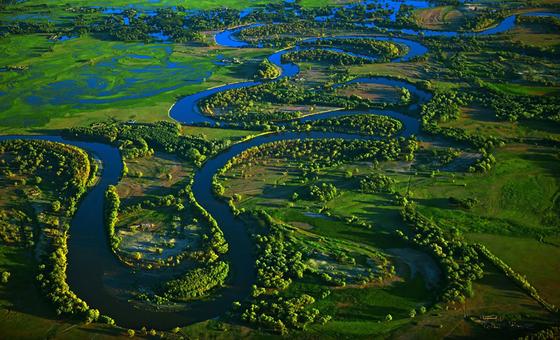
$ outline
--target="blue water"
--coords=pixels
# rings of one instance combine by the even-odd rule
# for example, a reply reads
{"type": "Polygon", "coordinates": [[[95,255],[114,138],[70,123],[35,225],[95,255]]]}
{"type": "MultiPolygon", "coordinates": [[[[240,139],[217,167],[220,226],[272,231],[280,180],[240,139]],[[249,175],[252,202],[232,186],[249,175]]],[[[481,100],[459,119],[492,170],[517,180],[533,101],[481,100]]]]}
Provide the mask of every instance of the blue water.
{"type": "MultiPolygon", "coordinates": [[[[476,32],[461,32],[449,31],[427,30],[403,29],[382,28],[388,32],[395,32],[410,35],[430,37],[448,37],[465,36],[469,37],[494,35],[507,32],[512,29],[515,25],[517,15],[512,15],[503,20],[495,26],[487,29],[476,32]]],[[[520,16],[545,16],[560,17],[560,14],[556,13],[536,12],[531,13],[525,13],[520,16]]],[[[377,27],[374,23],[368,23],[367,24],[363,24],[363,26],[372,28],[377,27]]]]}
{"type": "Polygon", "coordinates": [[[72,40],[78,38],[77,36],[70,36],[64,35],[59,38],[58,39],[58,40],[63,42],[65,41],[72,40]]]}
{"type": "MultiPolygon", "coordinates": [[[[139,328],[143,325],[165,330],[178,325],[211,319],[223,314],[230,309],[233,301],[241,301],[250,294],[251,286],[255,281],[254,262],[252,244],[243,222],[235,218],[227,204],[215,198],[212,191],[212,180],[215,173],[231,159],[249,148],[280,140],[337,138],[348,139],[364,139],[357,135],[327,132],[283,132],[258,137],[234,145],[214,158],[207,160],[195,174],[192,189],[196,200],[215,218],[222,229],[230,250],[224,259],[231,264],[232,274],[227,288],[220,290],[221,295],[212,300],[191,302],[189,310],[176,312],[158,312],[139,309],[127,301],[118,298],[104,285],[103,278],[112,275],[121,277],[134,274],[114,257],[107,241],[103,224],[103,194],[109,184],[115,184],[119,179],[122,168],[121,158],[117,148],[102,144],[69,141],[63,140],[59,137],[37,136],[1,136],[0,140],[14,138],[45,139],[75,145],[96,154],[103,163],[101,179],[82,201],[71,223],[69,243],[68,281],[72,290],[92,307],[100,309],[103,314],[113,317],[120,326],[139,328]]],[[[109,96],[119,94],[119,86],[131,86],[141,81],[135,77],[126,78],[125,84],[111,87],[102,79],[96,78],[96,67],[116,68],[121,57],[146,59],[142,56],[129,54],[86,68],[84,79],[60,81],[48,84],[46,96],[43,89],[34,89],[42,95],[30,95],[25,99],[30,103],[43,103],[43,99],[65,102],[89,100],[111,100],[115,98],[97,98],[99,94],[109,96]],[[94,94],[92,98],[86,98],[82,81],[86,84],[85,89],[94,94]]],[[[200,100],[218,92],[260,84],[260,82],[243,82],[210,89],[180,99],[169,111],[170,116],[178,121],[186,123],[214,123],[214,120],[201,114],[197,104],[200,100]]],[[[398,112],[386,110],[345,111],[340,110],[299,119],[307,121],[352,114],[373,114],[389,116],[401,120],[404,127],[399,136],[405,137],[418,134],[420,125],[417,119],[398,112]]],[[[353,79],[348,83],[367,82],[408,88],[420,103],[428,100],[432,95],[404,81],[379,77],[353,79]]],[[[393,62],[404,62],[427,52],[425,46],[411,40],[391,37],[372,37],[372,39],[386,39],[407,45],[409,50],[406,56],[393,60],[393,62]]],[[[190,71],[197,75],[190,67],[168,61],[165,66],[140,66],[138,72],[163,72],[171,68],[170,76],[183,76],[190,71]]],[[[282,69],[281,77],[292,77],[300,71],[296,64],[282,64],[281,55],[291,50],[287,49],[272,54],[268,59],[282,69]]],[[[216,43],[229,47],[244,47],[249,45],[232,37],[232,29],[216,35],[216,43]]],[[[484,35],[501,33],[513,27],[516,17],[510,17],[495,27],[478,33],[465,33],[475,35],[484,35]]],[[[438,32],[443,36],[454,36],[457,32],[438,32]]],[[[165,91],[160,87],[154,91],[165,91]]],[[[166,50],[170,54],[169,46],[166,50]]]]}
{"type": "Polygon", "coordinates": [[[156,33],[149,33],[149,36],[155,40],[155,41],[169,43],[171,42],[171,37],[167,35],[166,35],[162,32],[158,32],[156,33]]]}
{"type": "MultiPolygon", "coordinates": [[[[398,14],[400,12],[402,5],[412,6],[415,9],[427,8],[433,6],[429,1],[415,0],[400,1],[396,0],[367,0],[357,4],[349,4],[342,7],[350,9],[362,4],[368,5],[370,4],[379,6],[378,8],[392,11],[388,18],[390,22],[395,22],[398,14]]],[[[336,14],[340,9],[335,7],[332,10],[330,15],[322,16],[318,16],[314,18],[318,22],[324,22],[330,20],[336,19],[336,14]]],[[[376,8],[370,10],[366,10],[366,12],[373,12],[377,10],[376,8]]]]}
{"type": "Polygon", "coordinates": [[[198,124],[202,123],[215,124],[215,120],[203,114],[200,110],[198,104],[201,100],[217,93],[233,89],[254,86],[260,84],[260,82],[249,81],[240,83],[229,84],[214,88],[205,90],[183,98],[177,101],[169,110],[169,116],[177,121],[188,124],[198,124]]]}
{"type": "Polygon", "coordinates": [[[225,30],[215,35],[214,39],[217,44],[221,46],[236,48],[241,48],[251,46],[247,42],[241,41],[236,38],[234,35],[241,31],[248,28],[263,26],[263,24],[253,24],[251,25],[247,25],[231,29],[225,30]]]}
{"type": "MultiPolygon", "coordinates": [[[[34,89],[32,94],[23,97],[24,102],[34,106],[53,105],[66,105],[76,108],[84,108],[93,104],[106,104],[135,99],[146,98],[176,89],[186,85],[200,83],[211,76],[211,72],[198,70],[187,64],[171,61],[170,56],[173,50],[168,46],[161,45],[152,47],[166,54],[158,60],[159,64],[141,65],[127,65],[124,59],[150,60],[157,58],[147,55],[130,53],[104,60],[92,65],[85,65],[79,69],[78,75],[72,80],[55,81],[34,89]],[[183,81],[169,86],[165,85],[168,80],[178,76],[183,81]],[[117,82],[109,83],[101,74],[115,75],[117,82]]],[[[32,68],[30,76],[41,78],[43,74],[34,74],[32,68]]],[[[118,44],[115,48],[122,47],[124,51],[129,44],[118,44]]],[[[10,97],[9,93],[5,97],[10,97]]]]}
{"type": "MultiPolygon", "coordinates": [[[[250,81],[245,82],[230,84],[199,92],[180,99],[170,108],[169,113],[170,117],[180,122],[187,124],[199,124],[203,123],[212,125],[216,124],[217,120],[202,113],[197,104],[203,99],[220,92],[235,89],[254,86],[263,83],[261,82],[250,81]]],[[[406,45],[408,47],[408,51],[406,55],[400,58],[393,60],[393,62],[400,62],[409,60],[412,58],[423,55],[427,52],[427,48],[419,43],[407,39],[387,37],[370,37],[368,38],[388,41],[392,41],[406,45]]],[[[279,78],[286,77],[292,77],[298,74],[300,70],[296,64],[290,63],[283,63],[281,59],[282,55],[298,49],[298,46],[290,49],[286,49],[276,52],[268,57],[269,61],[280,68],[281,72],[279,78]]],[[[423,91],[416,89],[413,85],[399,81],[387,79],[385,85],[405,87],[409,89],[413,94],[417,93],[421,100],[426,98],[430,95],[423,91]]],[[[371,78],[369,82],[383,82],[382,78],[371,78]]],[[[345,38],[363,38],[365,37],[347,36],[342,36],[345,38]]],[[[231,40],[223,39],[227,44],[231,44],[231,40]]],[[[367,82],[362,77],[359,82],[367,82]]],[[[312,41],[317,38],[313,38],[305,41],[312,41]]],[[[238,41],[233,41],[234,45],[238,41]]]]}

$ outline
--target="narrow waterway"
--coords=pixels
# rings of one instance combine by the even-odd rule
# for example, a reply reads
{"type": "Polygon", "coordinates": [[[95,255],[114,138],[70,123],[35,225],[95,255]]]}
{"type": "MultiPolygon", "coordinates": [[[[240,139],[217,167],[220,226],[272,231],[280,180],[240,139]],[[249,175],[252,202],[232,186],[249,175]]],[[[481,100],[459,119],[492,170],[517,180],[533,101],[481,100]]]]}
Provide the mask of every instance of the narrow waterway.
{"type": "MultiPolygon", "coordinates": [[[[205,163],[195,174],[192,190],[196,199],[217,221],[229,245],[229,251],[225,258],[231,265],[231,273],[227,287],[220,290],[219,294],[211,299],[192,302],[187,310],[175,312],[138,309],[133,303],[119,298],[103,283],[106,276],[116,278],[140,274],[120,263],[112,253],[106,235],[103,219],[103,209],[104,193],[108,186],[118,182],[122,171],[122,162],[118,149],[104,144],[66,140],[57,136],[0,136],[0,140],[13,139],[42,139],[77,146],[95,155],[103,164],[100,181],[85,195],[72,221],[70,230],[68,262],[68,281],[72,290],[92,307],[113,318],[121,326],[138,328],[144,326],[151,328],[166,329],[218,317],[230,309],[233,302],[247,298],[256,276],[252,251],[252,243],[243,223],[234,216],[227,204],[215,198],[212,192],[212,176],[232,158],[249,148],[280,140],[337,138],[350,139],[362,139],[367,137],[331,132],[282,132],[257,137],[234,145],[205,163]]],[[[205,123],[213,124],[217,121],[201,113],[198,104],[202,99],[222,91],[257,85],[261,82],[250,81],[241,83],[231,84],[203,91],[180,99],[169,111],[171,117],[184,124],[205,123]]],[[[351,114],[374,114],[390,116],[403,122],[403,128],[400,135],[405,137],[419,134],[419,120],[402,113],[388,110],[362,110],[358,111],[335,111],[301,118],[302,122],[351,114]]],[[[351,82],[374,83],[407,88],[417,99],[417,105],[430,99],[431,95],[406,82],[383,77],[358,78],[351,82]]],[[[412,40],[390,37],[368,37],[372,39],[392,41],[407,46],[407,54],[392,62],[405,62],[429,51],[421,43],[412,40]]],[[[282,54],[300,48],[296,47],[274,53],[268,59],[282,70],[281,78],[297,75],[299,69],[295,64],[281,62],[282,54]]],[[[249,45],[235,38],[235,34],[246,27],[223,31],[216,35],[216,42],[225,47],[241,48],[249,45]]],[[[484,35],[502,33],[515,25],[515,16],[511,16],[495,27],[485,31],[469,34],[484,35]]],[[[453,36],[468,33],[431,31],[421,31],[425,35],[453,36]]],[[[420,34],[415,31],[399,30],[407,34],[420,34]]],[[[547,13],[532,13],[527,15],[559,15],[547,13]]]]}

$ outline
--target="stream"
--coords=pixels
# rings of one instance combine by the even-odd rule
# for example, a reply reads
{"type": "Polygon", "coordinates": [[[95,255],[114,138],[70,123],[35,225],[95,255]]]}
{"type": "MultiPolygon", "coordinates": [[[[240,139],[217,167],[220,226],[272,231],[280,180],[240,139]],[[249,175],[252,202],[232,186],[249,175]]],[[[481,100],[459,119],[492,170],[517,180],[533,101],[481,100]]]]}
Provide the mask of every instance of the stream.
{"type": "MultiPolygon", "coordinates": [[[[242,222],[234,216],[228,205],[214,196],[212,190],[212,176],[232,158],[251,147],[282,140],[331,138],[358,139],[369,138],[363,136],[331,132],[281,132],[261,136],[236,144],[206,162],[196,171],[192,188],[196,200],[216,219],[229,245],[229,252],[222,258],[230,263],[230,275],[227,286],[219,290],[218,294],[206,300],[198,300],[188,304],[188,309],[179,311],[161,311],[138,309],[135,304],[118,297],[104,282],[109,277],[116,280],[132,276],[141,279],[143,274],[124,265],[114,256],[108,242],[103,220],[103,208],[104,194],[108,186],[119,182],[123,165],[118,149],[105,144],[67,140],[57,136],[0,136],[0,140],[15,139],[41,139],[73,145],[94,154],[103,164],[100,181],[85,194],[72,221],[68,243],[68,282],[72,290],[90,306],[115,319],[119,326],[137,328],[143,327],[165,329],[215,318],[227,312],[235,301],[246,300],[256,279],[252,249],[253,244],[242,222]]],[[[201,113],[198,104],[201,100],[216,93],[232,89],[255,86],[263,82],[248,81],[208,89],[180,99],[169,109],[169,115],[180,123],[187,124],[207,123],[213,125],[218,121],[201,113]]],[[[298,118],[302,121],[315,120],[350,114],[373,114],[390,116],[403,122],[403,128],[399,135],[405,137],[418,134],[420,127],[417,119],[395,111],[376,109],[371,110],[335,111],[298,118]]],[[[515,16],[510,16],[495,27],[476,33],[429,31],[395,30],[401,33],[428,36],[482,35],[502,33],[515,26],[515,16]]],[[[404,81],[380,77],[354,79],[350,82],[381,84],[406,88],[416,97],[418,105],[430,99],[432,95],[404,81]]],[[[391,62],[404,62],[427,53],[427,48],[417,41],[401,38],[376,36],[366,38],[398,43],[407,47],[407,54],[391,62]]],[[[279,78],[296,76],[300,71],[296,64],[281,62],[281,55],[302,48],[297,46],[274,53],[267,58],[282,70],[279,78]]],[[[215,36],[216,42],[223,47],[242,48],[249,45],[235,38],[235,33],[257,24],[223,31],[215,36]]],[[[525,15],[559,15],[552,13],[530,13],[525,15]]],[[[365,38],[360,36],[346,36],[343,38],[365,38]]]]}

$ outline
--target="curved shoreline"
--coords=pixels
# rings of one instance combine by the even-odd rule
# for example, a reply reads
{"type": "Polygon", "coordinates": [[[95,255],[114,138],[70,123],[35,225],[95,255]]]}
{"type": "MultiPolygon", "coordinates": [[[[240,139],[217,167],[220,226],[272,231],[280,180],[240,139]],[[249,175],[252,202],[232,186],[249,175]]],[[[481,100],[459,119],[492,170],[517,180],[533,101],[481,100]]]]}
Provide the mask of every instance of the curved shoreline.
{"type": "MultiPolygon", "coordinates": [[[[265,83],[264,81],[247,81],[236,83],[228,84],[211,88],[183,97],[173,104],[168,111],[169,117],[183,124],[191,125],[204,123],[202,124],[216,125],[216,123],[225,124],[229,122],[223,122],[202,113],[199,106],[200,101],[222,91],[256,86],[265,83]]],[[[379,36],[340,36],[340,38],[357,39],[369,39],[383,41],[391,41],[408,46],[408,50],[406,54],[400,57],[394,59],[390,62],[404,62],[427,53],[428,49],[420,43],[407,39],[402,38],[379,36]]],[[[281,72],[279,76],[271,81],[276,81],[285,77],[292,77],[298,74],[300,70],[296,64],[282,62],[282,55],[294,51],[300,50],[300,46],[294,46],[285,48],[274,53],[266,58],[275,66],[279,68],[281,72]]],[[[228,48],[232,45],[224,45],[228,48]]],[[[329,37],[333,39],[339,37],[329,37]]],[[[380,79],[383,77],[376,77],[375,78],[380,79]]],[[[230,32],[229,35],[234,34],[230,32]]]]}

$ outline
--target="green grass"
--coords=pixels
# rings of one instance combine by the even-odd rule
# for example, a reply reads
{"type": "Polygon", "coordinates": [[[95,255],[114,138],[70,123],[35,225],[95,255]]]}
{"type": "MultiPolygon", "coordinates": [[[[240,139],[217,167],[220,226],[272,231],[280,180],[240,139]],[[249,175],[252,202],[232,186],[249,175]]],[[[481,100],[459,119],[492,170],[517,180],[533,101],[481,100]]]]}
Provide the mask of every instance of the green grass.
{"type": "Polygon", "coordinates": [[[506,94],[526,96],[532,95],[533,96],[552,95],[556,95],[560,94],[560,88],[553,86],[530,86],[518,84],[508,83],[486,83],[487,86],[496,91],[505,93],[506,94]]]}
{"type": "Polygon", "coordinates": [[[408,314],[411,309],[417,309],[429,301],[432,293],[426,290],[424,282],[419,276],[414,279],[403,282],[397,282],[385,287],[376,287],[356,289],[335,289],[327,298],[316,303],[317,307],[325,313],[332,315],[334,320],[322,326],[314,325],[309,329],[313,333],[324,334],[330,337],[354,337],[379,336],[390,332],[413,321],[408,314]],[[393,321],[384,321],[387,313],[393,317],[393,321]]]}
{"type": "MultiPolygon", "coordinates": [[[[541,244],[535,239],[541,234],[554,235],[556,228],[543,218],[554,219],[555,201],[559,191],[557,152],[552,148],[523,145],[511,145],[496,151],[497,166],[488,174],[468,174],[443,172],[433,177],[421,172],[411,178],[410,187],[414,199],[421,211],[431,217],[443,228],[455,227],[468,234],[468,240],[484,243],[501,258],[529,279],[554,304],[558,298],[557,289],[560,278],[555,273],[558,266],[557,246],[541,244]],[[479,205],[470,210],[459,209],[449,204],[449,196],[460,198],[478,198],[479,205]]],[[[265,209],[275,218],[295,226],[299,233],[314,234],[330,240],[342,240],[378,249],[403,246],[391,231],[402,226],[399,210],[392,201],[390,195],[361,193],[352,188],[352,180],[346,177],[348,172],[363,174],[371,170],[370,166],[353,164],[322,170],[320,175],[321,181],[333,182],[342,193],[325,205],[334,213],[343,216],[355,216],[374,224],[373,230],[355,227],[333,219],[306,216],[304,212],[316,212],[322,205],[301,198],[290,204],[292,192],[302,192],[305,186],[298,182],[298,177],[290,169],[290,163],[267,158],[265,167],[255,162],[245,170],[245,179],[237,168],[229,169],[226,185],[226,196],[238,191],[243,196],[239,206],[248,209],[265,209]]],[[[476,297],[467,304],[474,315],[478,315],[483,311],[489,313],[523,313],[524,307],[508,308],[521,300],[539,310],[533,313],[541,322],[546,312],[535,302],[501,274],[489,269],[489,276],[475,286],[476,297]]],[[[365,321],[356,316],[343,320],[337,318],[326,325],[311,327],[332,337],[345,335],[360,336],[389,334],[397,323],[377,323],[378,317],[365,321]]],[[[425,336],[436,334],[477,334],[483,330],[465,321],[459,311],[445,312],[443,317],[429,318],[422,332],[425,336]],[[440,331],[437,321],[445,325],[440,331]]],[[[397,162],[389,162],[382,165],[386,173],[396,180],[395,189],[403,193],[408,186],[409,176],[397,162]]],[[[357,290],[355,300],[359,306],[369,293],[357,290]]],[[[334,304],[344,300],[346,289],[333,294],[334,304]]],[[[326,302],[319,302],[320,309],[336,310],[326,302]]],[[[409,306],[412,300],[406,303],[392,301],[392,306],[409,306]]],[[[412,327],[408,321],[400,320],[402,327],[412,327]]],[[[381,296],[375,305],[385,306],[381,296]]],[[[369,307],[362,310],[376,310],[369,307]]]]}
{"type": "Polygon", "coordinates": [[[522,330],[512,329],[487,329],[470,321],[464,316],[477,318],[483,315],[492,315],[520,317],[530,323],[544,328],[550,325],[550,314],[535,301],[522,291],[496,268],[490,264],[486,263],[483,278],[473,283],[474,296],[466,300],[465,304],[448,306],[449,308],[436,309],[423,316],[417,316],[416,321],[396,331],[392,336],[397,338],[414,333],[416,339],[453,338],[499,338],[503,337],[516,338],[524,334],[522,330]]]}
{"type": "MultiPolygon", "coordinates": [[[[288,204],[293,191],[303,192],[305,185],[298,184],[296,176],[285,167],[286,163],[268,159],[266,168],[254,163],[247,170],[248,178],[244,179],[236,168],[229,171],[225,183],[227,196],[239,191],[244,195],[238,207],[248,209],[265,209],[275,219],[295,227],[293,236],[319,251],[328,244],[347,254],[370,252],[370,257],[383,252],[383,249],[409,247],[393,233],[394,228],[402,224],[399,215],[399,208],[391,205],[388,194],[362,194],[355,191],[349,191],[350,180],[345,177],[346,170],[360,168],[359,174],[368,170],[368,165],[347,165],[324,170],[320,178],[345,188],[343,194],[330,201],[327,205],[334,214],[348,217],[352,215],[375,224],[371,230],[344,222],[333,218],[309,216],[305,212],[316,212],[320,204],[299,198],[292,206],[288,204]]],[[[418,275],[413,278],[401,277],[392,282],[363,287],[334,288],[330,296],[315,303],[314,307],[334,318],[324,326],[314,325],[309,327],[310,337],[319,334],[330,337],[347,336],[356,337],[379,336],[390,332],[411,322],[408,314],[410,310],[433,301],[433,292],[426,289],[422,276],[418,275]],[[384,321],[387,314],[391,314],[394,319],[390,322],[384,321]]],[[[305,293],[316,297],[325,286],[307,275],[303,280],[296,280],[283,295],[294,296],[305,293]]]]}
{"type": "Polygon", "coordinates": [[[355,0],[301,0],[297,2],[304,7],[321,7],[329,5],[330,6],[339,6],[345,4],[357,3],[357,1],[355,0]]]}
{"type": "Polygon", "coordinates": [[[418,9],[414,11],[413,16],[414,19],[419,26],[427,29],[446,30],[450,31],[459,29],[464,20],[464,14],[454,6],[441,6],[437,7],[422,9],[418,9]]]}
{"type": "Polygon", "coordinates": [[[152,121],[169,119],[168,110],[179,97],[197,92],[207,88],[245,80],[251,77],[254,71],[253,63],[223,67],[214,64],[217,53],[230,57],[235,56],[245,60],[259,60],[271,52],[266,49],[223,50],[168,44],[129,43],[99,40],[92,37],[83,37],[63,42],[51,43],[43,35],[20,35],[2,39],[2,65],[29,66],[27,71],[0,72],[0,90],[3,94],[0,106],[0,133],[31,132],[46,129],[55,129],[78,125],[85,125],[110,118],[152,121]]]}
{"type": "MultiPolygon", "coordinates": [[[[222,1],[210,0],[191,1],[183,0],[160,0],[156,1],[146,0],[138,0],[133,2],[122,0],[101,1],[99,0],[90,1],[82,0],[71,0],[63,2],[72,6],[91,6],[114,7],[126,7],[133,6],[137,8],[152,8],[178,6],[182,6],[189,9],[210,9],[224,7],[239,9],[264,5],[268,3],[280,3],[280,0],[220,0],[222,1]]],[[[39,2],[51,6],[58,6],[62,3],[57,0],[43,0],[39,2]]]]}
{"type": "Polygon", "coordinates": [[[558,124],[550,121],[529,121],[511,122],[497,119],[493,111],[487,108],[477,107],[462,107],[462,113],[460,118],[440,125],[444,127],[458,127],[466,130],[467,132],[484,136],[493,136],[500,137],[504,139],[514,138],[543,139],[560,140],[560,132],[558,124]]]}
{"type": "Polygon", "coordinates": [[[129,171],[127,176],[123,177],[117,186],[120,197],[124,204],[144,199],[148,196],[162,196],[174,193],[184,186],[186,180],[193,174],[193,165],[186,162],[182,161],[175,156],[159,152],[153,155],[129,160],[125,161],[129,171]],[[171,178],[166,177],[171,174],[171,178]]]}
{"type": "MultiPolygon", "coordinates": [[[[24,54],[19,60],[11,60],[11,64],[28,66],[29,70],[21,72],[3,72],[0,90],[7,93],[3,96],[3,108],[0,118],[0,125],[16,127],[44,126],[53,118],[70,118],[81,112],[120,107],[134,103],[139,106],[139,101],[133,99],[143,99],[141,105],[145,106],[166,100],[170,103],[181,88],[198,79],[203,80],[213,68],[210,58],[183,54],[173,54],[172,47],[159,44],[146,45],[139,43],[129,43],[102,41],[87,36],[53,45],[51,50],[35,55],[24,54]],[[149,72],[137,72],[145,69],[150,66],[149,72]],[[133,58],[138,55],[148,59],[133,58]]],[[[10,53],[17,54],[21,48],[19,44],[29,38],[35,43],[37,36],[18,36],[11,40],[6,48],[10,53]]],[[[151,113],[161,119],[165,117],[165,111],[151,113]]]]}
{"type": "Polygon", "coordinates": [[[117,328],[104,326],[99,324],[86,325],[60,319],[54,312],[50,305],[43,297],[35,283],[36,268],[37,264],[33,258],[32,249],[23,249],[2,245],[0,249],[0,271],[8,271],[12,274],[7,285],[0,284],[0,312],[2,316],[0,320],[0,337],[7,339],[29,339],[46,338],[69,339],[82,339],[94,336],[101,339],[113,338],[122,336],[123,332],[117,328]]]}
{"type": "Polygon", "coordinates": [[[206,127],[187,126],[183,126],[183,134],[188,135],[203,136],[210,140],[237,140],[242,139],[249,136],[254,135],[260,133],[257,131],[246,130],[226,129],[206,127]]]}
{"type": "MultiPolygon", "coordinates": [[[[110,118],[152,121],[169,119],[167,110],[180,97],[208,88],[251,78],[256,65],[273,49],[224,49],[213,46],[211,36],[205,37],[210,46],[128,43],[99,40],[88,36],[64,42],[51,42],[46,35],[13,35],[0,39],[0,66],[29,66],[27,71],[0,72],[0,133],[27,133],[83,125],[110,118]],[[217,54],[243,59],[240,65],[218,66],[214,63],[217,54]],[[78,99],[87,100],[101,97],[114,101],[110,103],[79,103],[78,99]],[[99,90],[87,83],[93,73],[98,79],[99,90]],[[72,81],[69,87],[53,88],[51,84],[72,81]],[[55,97],[72,100],[48,103],[55,97]],[[199,78],[207,78],[199,83],[191,81],[199,78]]],[[[560,188],[558,150],[524,145],[512,145],[496,151],[497,167],[486,175],[456,173],[454,179],[446,171],[431,178],[423,172],[411,179],[411,189],[420,210],[445,228],[456,227],[466,233],[467,240],[482,243],[517,271],[525,275],[547,300],[560,305],[558,268],[560,267],[556,221],[560,188]],[[469,211],[450,206],[448,196],[479,199],[480,204],[469,211]],[[546,234],[545,243],[537,240],[540,234],[546,234]]],[[[227,179],[227,193],[237,192],[243,196],[239,206],[248,209],[265,208],[274,218],[294,225],[293,236],[302,244],[322,249],[335,248],[345,253],[374,254],[405,245],[392,231],[402,226],[399,210],[389,194],[364,194],[351,187],[351,180],[345,177],[346,170],[357,167],[362,175],[372,170],[366,165],[356,164],[325,170],[319,180],[335,183],[343,193],[326,204],[332,213],[342,216],[354,216],[374,224],[371,230],[334,219],[306,216],[304,212],[317,212],[322,204],[299,199],[290,206],[292,192],[304,189],[292,173],[284,174],[287,164],[280,162],[264,170],[253,165],[253,177],[227,179]]],[[[382,286],[334,289],[330,296],[315,303],[320,310],[335,317],[324,326],[312,325],[308,331],[292,335],[312,338],[387,337],[412,334],[419,338],[479,336],[484,331],[465,319],[461,305],[410,320],[408,311],[432,300],[434,291],[427,291],[421,276],[382,286]],[[391,313],[394,321],[384,322],[385,315],[391,313]]],[[[120,334],[121,330],[95,325],[85,326],[57,319],[34,284],[35,262],[30,251],[0,246],[0,269],[12,272],[10,283],[0,287],[0,334],[2,338],[62,338],[107,337],[120,334]]],[[[501,93],[515,95],[559,95],[559,87],[534,86],[531,82],[496,81],[494,76],[499,70],[509,74],[531,71],[547,81],[557,68],[554,62],[530,62],[521,55],[502,62],[491,49],[482,53],[465,53],[465,76],[476,76],[501,93]]],[[[485,277],[474,284],[475,296],[467,301],[465,308],[468,315],[522,313],[532,320],[546,316],[542,308],[494,268],[487,265],[485,277]]],[[[495,119],[492,112],[479,108],[464,108],[464,115],[458,120],[444,125],[464,128],[473,133],[506,137],[560,139],[557,124],[537,122],[502,122],[495,119]]],[[[144,179],[125,178],[120,188],[126,188],[131,197],[166,193],[192,170],[182,163],[155,157],[129,163],[133,171],[144,169],[144,179]],[[173,183],[167,183],[163,175],[173,171],[173,183]]],[[[352,66],[347,68],[351,76],[373,74],[399,76],[413,80],[431,79],[436,88],[462,88],[462,80],[449,75],[429,57],[426,61],[352,66]]],[[[212,320],[181,329],[181,333],[190,337],[226,338],[248,336],[258,338],[271,336],[238,324],[212,320]]],[[[226,6],[240,9],[280,1],[246,0],[159,1],[141,0],[131,5],[148,8],[176,5],[204,9],[226,6]]],[[[212,140],[238,140],[257,133],[250,131],[195,127],[184,127],[184,134],[203,135],[212,140]]],[[[29,2],[13,6],[14,12],[45,13],[53,20],[64,21],[71,17],[58,0],[43,0],[50,7],[31,9],[29,2]]],[[[145,210],[123,218],[121,224],[126,225],[147,221],[170,227],[172,212],[163,210],[145,210]]],[[[332,72],[326,67],[305,63],[300,66],[308,82],[315,87],[324,83],[332,72]]],[[[382,164],[388,175],[397,180],[396,191],[405,191],[410,175],[396,163],[382,164]]],[[[317,293],[323,286],[306,277],[294,283],[284,294],[317,293]]],[[[114,0],[109,2],[70,0],[69,6],[96,5],[111,7],[129,6],[129,2],[114,0]]],[[[553,35],[524,30],[522,41],[542,45],[535,37],[551,40],[546,45],[556,45],[553,35]]],[[[311,7],[354,2],[342,0],[301,0],[301,5],[311,7]]],[[[441,10],[433,24],[443,26],[449,7],[441,10]]],[[[430,9],[421,14],[431,21],[430,9]]],[[[0,14],[2,21],[14,13],[0,14]]]]}
{"type": "Polygon", "coordinates": [[[559,171],[556,152],[552,149],[519,145],[500,149],[496,152],[497,166],[487,175],[457,175],[454,184],[448,174],[411,182],[415,199],[420,205],[423,211],[433,216],[444,224],[456,226],[470,232],[486,232],[516,235],[530,235],[534,237],[541,233],[549,234],[555,231],[554,223],[558,223],[555,201],[559,187],[558,175],[559,171]],[[452,209],[447,199],[452,196],[458,198],[475,198],[479,200],[479,204],[469,211],[452,209]]]}
{"type": "Polygon", "coordinates": [[[479,234],[468,234],[467,238],[472,241],[486,245],[493,253],[509,265],[516,271],[526,276],[529,282],[536,287],[540,294],[548,301],[556,305],[560,305],[560,293],[558,290],[560,279],[560,274],[557,269],[560,268],[560,248],[556,245],[544,243],[531,238],[502,236],[501,235],[479,234]]]}

